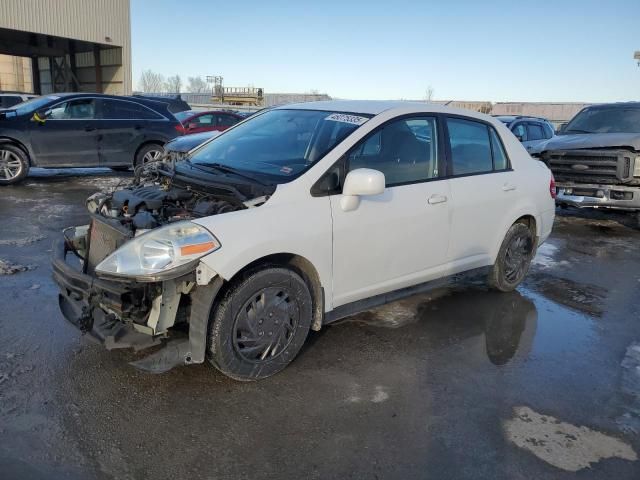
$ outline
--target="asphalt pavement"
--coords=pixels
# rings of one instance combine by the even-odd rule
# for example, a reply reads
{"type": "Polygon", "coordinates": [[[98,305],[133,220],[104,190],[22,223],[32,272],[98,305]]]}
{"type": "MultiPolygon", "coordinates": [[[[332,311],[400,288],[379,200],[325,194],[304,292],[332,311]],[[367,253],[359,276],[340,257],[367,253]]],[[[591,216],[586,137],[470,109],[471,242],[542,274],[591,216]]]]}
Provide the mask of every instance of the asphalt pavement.
{"type": "Polygon", "coordinates": [[[177,368],[163,375],[141,374],[127,363],[141,356],[129,351],[109,352],[91,343],[62,319],[49,264],[50,245],[64,227],[88,222],[84,199],[99,189],[113,188],[130,176],[105,170],[35,171],[24,184],[0,189],[0,448],[0,479],[217,479],[410,479],[639,479],[640,475],[640,233],[630,216],[560,209],[552,236],[539,250],[527,280],[515,293],[494,293],[479,285],[462,285],[406,299],[345,320],[311,335],[300,356],[284,372],[258,383],[241,383],[228,379],[208,364],[177,368]]]}

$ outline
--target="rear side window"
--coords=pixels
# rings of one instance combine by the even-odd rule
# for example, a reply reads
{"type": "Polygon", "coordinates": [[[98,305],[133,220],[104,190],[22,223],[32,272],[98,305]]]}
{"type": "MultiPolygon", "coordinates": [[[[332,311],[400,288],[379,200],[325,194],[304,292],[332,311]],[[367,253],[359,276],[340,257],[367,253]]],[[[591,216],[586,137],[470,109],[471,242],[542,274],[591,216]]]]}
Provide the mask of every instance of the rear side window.
{"type": "Polygon", "coordinates": [[[219,126],[224,126],[226,127],[234,125],[239,121],[237,118],[231,115],[221,114],[220,113],[217,117],[217,122],[219,126]]]}
{"type": "Polygon", "coordinates": [[[465,175],[507,170],[510,168],[508,157],[498,134],[495,129],[484,123],[456,118],[447,118],[447,126],[449,134],[449,142],[451,154],[451,163],[452,175],[465,175]]]}
{"type": "Polygon", "coordinates": [[[527,126],[528,136],[528,140],[532,141],[535,140],[541,140],[545,138],[544,132],[541,124],[535,123],[528,123],[527,126]]]}
{"type": "Polygon", "coordinates": [[[454,118],[447,118],[447,124],[449,135],[449,142],[451,151],[452,175],[463,175],[476,173],[489,172],[493,170],[493,165],[490,140],[489,131],[486,125],[482,123],[454,118]]]}
{"type": "Polygon", "coordinates": [[[146,107],[133,102],[107,99],[102,99],[102,119],[121,120],[127,119],[138,120],[153,120],[162,119],[163,117],[150,109],[146,107]]]}

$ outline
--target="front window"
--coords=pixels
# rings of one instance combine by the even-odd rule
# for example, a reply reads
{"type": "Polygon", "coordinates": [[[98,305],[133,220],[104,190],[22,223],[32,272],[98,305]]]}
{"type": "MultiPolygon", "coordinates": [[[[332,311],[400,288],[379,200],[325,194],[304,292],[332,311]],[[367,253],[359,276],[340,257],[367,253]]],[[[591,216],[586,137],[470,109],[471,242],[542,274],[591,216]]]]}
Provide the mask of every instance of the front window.
{"type": "Polygon", "coordinates": [[[50,104],[54,101],[59,100],[61,97],[54,95],[44,96],[36,97],[21,103],[13,107],[17,112],[18,115],[22,115],[26,114],[33,113],[50,104]]]}
{"type": "Polygon", "coordinates": [[[562,131],[563,134],[614,133],[640,133],[640,107],[597,107],[593,108],[586,108],[576,115],[562,131]]]}
{"type": "Polygon", "coordinates": [[[236,169],[290,180],[303,173],[371,117],[359,114],[348,114],[314,110],[276,109],[261,114],[228,131],[202,146],[191,155],[190,160],[194,165],[219,165],[236,169]]]}

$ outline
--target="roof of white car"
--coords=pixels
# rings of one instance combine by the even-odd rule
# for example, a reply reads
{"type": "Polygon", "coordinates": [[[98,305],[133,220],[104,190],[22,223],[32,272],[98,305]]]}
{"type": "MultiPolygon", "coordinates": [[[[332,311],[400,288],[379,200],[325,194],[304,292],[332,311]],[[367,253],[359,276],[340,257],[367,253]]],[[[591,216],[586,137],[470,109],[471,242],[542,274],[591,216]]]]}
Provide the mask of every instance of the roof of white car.
{"type": "Polygon", "coordinates": [[[377,115],[388,110],[396,110],[400,113],[419,112],[435,112],[457,114],[473,117],[488,119],[492,120],[490,116],[469,110],[445,106],[437,103],[404,101],[398,100],[393,101],[379,100],[333,100],[329,101],[308,102],[284,105],[277,108],[286,109],[321,110],[324,111],[377,115]]]}

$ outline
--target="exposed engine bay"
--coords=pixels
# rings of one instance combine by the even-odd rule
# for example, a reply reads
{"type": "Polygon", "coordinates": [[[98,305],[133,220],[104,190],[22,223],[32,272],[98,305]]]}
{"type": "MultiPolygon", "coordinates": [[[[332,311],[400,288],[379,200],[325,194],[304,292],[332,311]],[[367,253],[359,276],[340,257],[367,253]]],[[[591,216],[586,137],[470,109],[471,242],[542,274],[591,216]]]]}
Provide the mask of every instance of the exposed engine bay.
{"type": "Polygon", "coordinates": [[[131,184],[120,188],[110,193],[98,192],[89,197],[86,202],[89,212],[108,219],[115,219],[135,237],[147,231],[172,222],[216,215],[259,206],[268,200],[269,195],[262,195],[256,198],[249,198],[236,186],[225,184],[200,185],[178,180],[166,170],[154,166],[141,174],[137,173],[131,184]]]}

